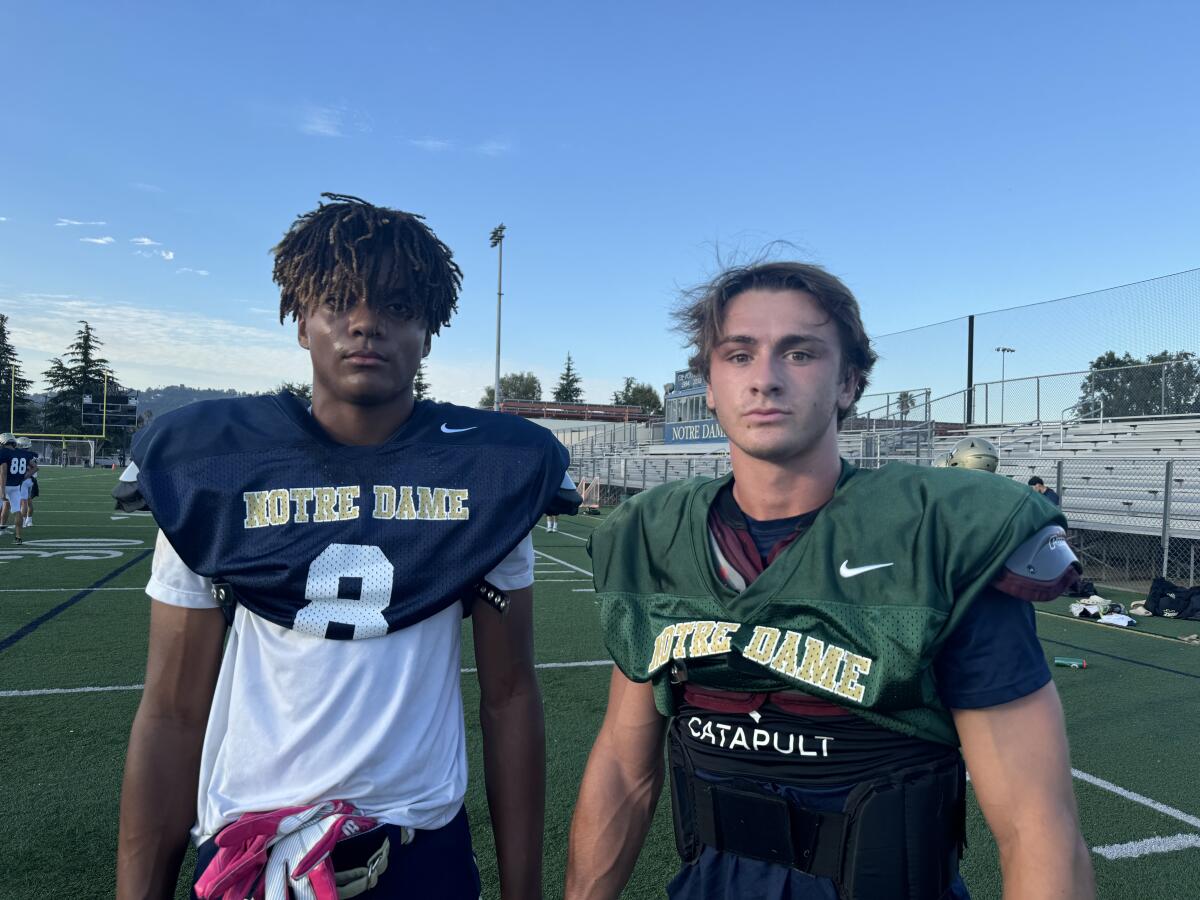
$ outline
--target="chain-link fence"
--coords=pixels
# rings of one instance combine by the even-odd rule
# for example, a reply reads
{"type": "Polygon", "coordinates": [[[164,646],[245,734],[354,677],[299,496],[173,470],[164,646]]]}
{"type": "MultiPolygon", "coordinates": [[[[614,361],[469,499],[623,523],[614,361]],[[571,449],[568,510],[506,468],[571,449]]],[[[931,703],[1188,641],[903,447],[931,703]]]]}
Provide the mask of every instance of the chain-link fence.
{"type": "MultiPolygon", "coordinates": [[[[1200,460],[1187,458],[1163,459],[1100,457],[1088,459],[1059,459],[1035,455],[1003,458],[998,474],[1025,484],[1035,474],[1057,493],[1069,526],[1069,540],[1085,566],[1087,577],[1096,583],[1145,592],[1153,578],[1161,575],[1178,584],[1196,585],[1200,551],[1200,460]]],[[[624,457],[582,457],[572,461],[571,472],[577,483],[584,479],[598,486],[599,504],[612,507],[633,494],[657,485],[699,475],[717,478],[730,470],[728,455],[692,456],[644,455],[624,457]]],[[[913,463],[912,457],[860,460],[864,469],[886,464],[913,463]]]]}
{"type": "Polygon", "coordinates": [[[969,422],[975,425],[1005,425],[1033,422],[1055,422],[1085,419],[1101,421],[1123,419],[1192,416],[1200,414],[1200,361],[1186,360],[1056,373],[975,384],[971,391],[961,391],[935,398],[928,392],[915,392],[908,403],[898,402],[893,395],[886,404],[871,408],[859,404],[860,413],[846,421],[845,430],[884,430],[918,422],[932,422],[945,427],[964,427],[969,422]]]}
{"type": "MultiPolygon", "coordinates": [[[[1160,365],[1180,359],[1177,354],[1200,351],[1200,268],[1074,296],[964,316],[940,323],[872,337],[879,359],[870,382],[876,392],[913,382],[927,387],[934,397],[955,396],[971,383],[974,387],[972,417],[966,417],[961,398],[953,420],[978,424],[1052,419],[1091,394],[1106,394],[1107,417],[1166,415],[1197,411],[1196,373],[1186,361],[1165,370],[1160,365]],[[1099,381],[1087,386],[1080,384],[1090,367],[1097,366],[1099,381]],[[1042,372],[1066,372],[1037,381],[1031,377],[1042,372]],[[1130,367],[1137,363],[1154,363],[1138,373],[1130,367]],[[1126,369],[1124,375],[1104,374],[1118,367],[1126,369]]],[[[896,390],[881,402],[860,403],[857,409],[884,417],[888,405],[894,415],[896,390]]],[[[865,325],[871,330],[871,298],[864,298],[865,325]]],[[[965,299],[953,307],[968,310],[972,303],[965,299]]]]}

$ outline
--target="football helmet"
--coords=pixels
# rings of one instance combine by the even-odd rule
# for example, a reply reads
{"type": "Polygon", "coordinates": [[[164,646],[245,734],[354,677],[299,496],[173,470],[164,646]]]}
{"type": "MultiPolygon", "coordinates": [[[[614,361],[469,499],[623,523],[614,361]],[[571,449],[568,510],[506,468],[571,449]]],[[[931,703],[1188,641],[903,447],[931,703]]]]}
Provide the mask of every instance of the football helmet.
{"type": "Polygon", "coordinates": [[[951,451],[944,451],[935,455],[932,459],[931,466],[935,468],[949,467],[950,463],[951,451]]]}
{"type": "Polygon", "coordinates": [[[957,443],[951,452],[948,465],[954,467],[982,470],[995,473],[998,467],[998,452],[996,446],[989,440],[978,437],[965,437],[957,443]]]}
{"type": "Polygon", "coordinates": [[[16,446],[16,437],[11,433],[6,432],[4,433],[0,433],[0,445],[7,446],[16,446]]]}
{"type": "Polygon", "coordinates": [[[31,439],[24,436],[16,437],[16,448],[27,450],[31,448],[31,439]]]}

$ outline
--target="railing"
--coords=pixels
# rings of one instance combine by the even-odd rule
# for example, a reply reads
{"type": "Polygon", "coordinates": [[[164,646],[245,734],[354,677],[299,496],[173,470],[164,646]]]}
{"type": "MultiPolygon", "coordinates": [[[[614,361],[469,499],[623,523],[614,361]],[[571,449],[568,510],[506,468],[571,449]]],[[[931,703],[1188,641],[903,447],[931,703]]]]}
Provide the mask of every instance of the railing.
{"type": "Polygon", "coordinates": [[[1062,410],[1060,414],[1059,427],[1059,443],[1060,449],[1065,441],[1065,430],[1068,423],[1080,422],[1088,418],[1097,418],[1098,426],[1103,426],[1104,420],[1104,405],[1103,398],[1088,398],[1062,410]],[[1069,420],[1067,417],[1067,413],[1075,413],[1069,420]]]}
{"type": "MultiPolygon", "coordinates": [[[[1071,545],[1085,562],[1087,577],[1099,584],[1113,584],[1143,590],[1153,577],[1161,575],[1181,584],[1196,585],[1200,538],[1200,457],[1168,459],[1137,457],[1113,457],[1074,459],[1007,455],[1001,458],[998,476],[975,472],[978,477],[1009,477],[1023,485],[1031,475],[1038,475],[1059,494],[1069,529],[1071,545]]],[[[571,472],[577,483],[585,479],[597,483],[602,506],[614,506],[633,494],[672,481],[695,476],[719,477],[730,471],[731,460],[725,456],[685,456],[661,455],[636,457],[582,457],[572,460],[571,472]]],[[[880,457],[858,461],[861,468],[874,468],[888,464],[926,462],[909,458],[880,457]]]]}
{"type": "MultiPolygon", "coordinates": [[[[1200,414],[1200,360],[1178,361],[1056,373],[977,383],[969,390],[958,391],[935,398],[928,397],[906,412],[905,417],[942,423],[960,423],[964,426],[993,425],[999,426],[1020,422],[1053,420],[1052,410],[1061,410],[1060,415],[1079,403],[1092,398],[1105,404],[1105,419],[1168,417],[1200,414]],[[992,403],[1006,411],[1004,416],[993,416],[992,403]]],[[[855,422],[863,422],[860,430],[877,428],[876,421],[894,424],[899,415],[896,402],[891,402],[854,416],[855,422]]]]}

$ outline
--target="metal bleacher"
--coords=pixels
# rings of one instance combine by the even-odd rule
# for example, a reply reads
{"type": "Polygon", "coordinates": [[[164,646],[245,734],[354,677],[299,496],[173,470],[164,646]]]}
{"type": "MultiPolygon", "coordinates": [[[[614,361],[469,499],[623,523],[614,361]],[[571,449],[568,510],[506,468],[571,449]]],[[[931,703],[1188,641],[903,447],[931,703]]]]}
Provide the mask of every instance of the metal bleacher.
{"type": "MultiPolygon", "coordinates": [[[[888,433],[841,432],[838,439],[842,455],[867,468],[894,462],[928,465],[936,453],[949,450],[966,435],[983,436],[997,445],[1000,457],[999,474],[1023,483],[1036,474],[1059,494],[1075,547],[1086,559],[1089,570],[1108,582],[1143,589],[1151,576],[1165,572],[1189,583],[1195,583],[1200,545],[1200,416],[1161,419],[1024,423],[1010,426],[944,427],[938,423],[912,424],[888,433]]],[[[683,454],[662,443],[603,441],[594,435],[570,445],[575,479],[592,478],[600,485],[603,504],[611,505],[636,492],[692,476],[721,476],[731,469],[726,444],[710,444],[683,454]]]]}

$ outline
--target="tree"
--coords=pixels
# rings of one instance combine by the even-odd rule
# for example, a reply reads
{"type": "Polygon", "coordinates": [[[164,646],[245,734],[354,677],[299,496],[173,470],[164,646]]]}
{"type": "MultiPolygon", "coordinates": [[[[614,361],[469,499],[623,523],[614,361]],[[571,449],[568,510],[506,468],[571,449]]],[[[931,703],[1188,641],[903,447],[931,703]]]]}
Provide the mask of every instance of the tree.
{"type": "Polygon", "coordinates": [[[44,427],[49,431],[67,434],[79,433],[83,425],[83,398],[88,395],[98,399],[104,394],[106,378],[113,379],[113,374],[108,360],[97,355],[102,343],[95,335],[88,322],[80,320],[82,327],[62,358],[53,358],[49,368],[42,374],[50,386],[44,409],[44,427]]]}
{"type": "Polygon", "coordinates": [[[1144,360],[1126,352],[1119,356],[1111,349],[1089,363],[1089,371],[1081,384],[1080,404],[1101,401],[1105,417],[1136,417],[1156,415],[1179,415],[1200,413],[1200,358],[1190,351],[1162,352],[1148,355],[1144,360]]]}
{"type": "Polygon", "coordinates": [[[0,313],[0,428],[7,430],[11,424],[14,429],[27,429],[34,416],[35,412],[31,406],[30,392],[32,385],[31,380],[23,377],[22,369],[10,340],[8,329],[8,317],[0,313]]]}
{"type": "Polygon", "coordinates": [[[916,400],[912,393],[906,390],[899,393],[896,401],[900,416],[901,422],[905,421],[909,413],[916,405],[916,400]]]}
{"type": "Polygon", "coordinates": [[[553,393],[554,402],[565,403],[580,403],[584,402],[580,378],[574,367],[571,355],[568,352],[564,369],[560,376],[560,380],[553,393]]]}
{"type": "Polygon", "coordinates": [[[310,404],[312,403],[312,385],[309,383],[284,381],[276,388],[271,393],[277,393],[284,391],[290,392],[303,402],[310,404]]]}
{"type": "Polygon", "coordinates": [[[429,398],[430,390],[429,384],[426,375],[423,361],[422,361],[415,376],[413,384],[415,400],[421,400],[429,398]]]}
{"type": "Polygon", "coordinates": [[[639,407],[644,413],[654,416],[662,415],[662,401],[657,391],[652,385],[645,383],[637,383],[633,377],[625,377],[622,389],[613,393],[613,404],[618,405],[626,405],[639,407]]]}
{"type": "MultiPolygon", "coordinates": [[[[523,400],[540,401],[542,397],[542,387],[540,381],[532,372],[527,372],[510,373],[503,375],[500,380],[501,400],[523,400]]],[[[479,408],[492,409],[494,405],[494,386],[489,385],[484,388],[484,393],[479,402],[479,408]]]]}

